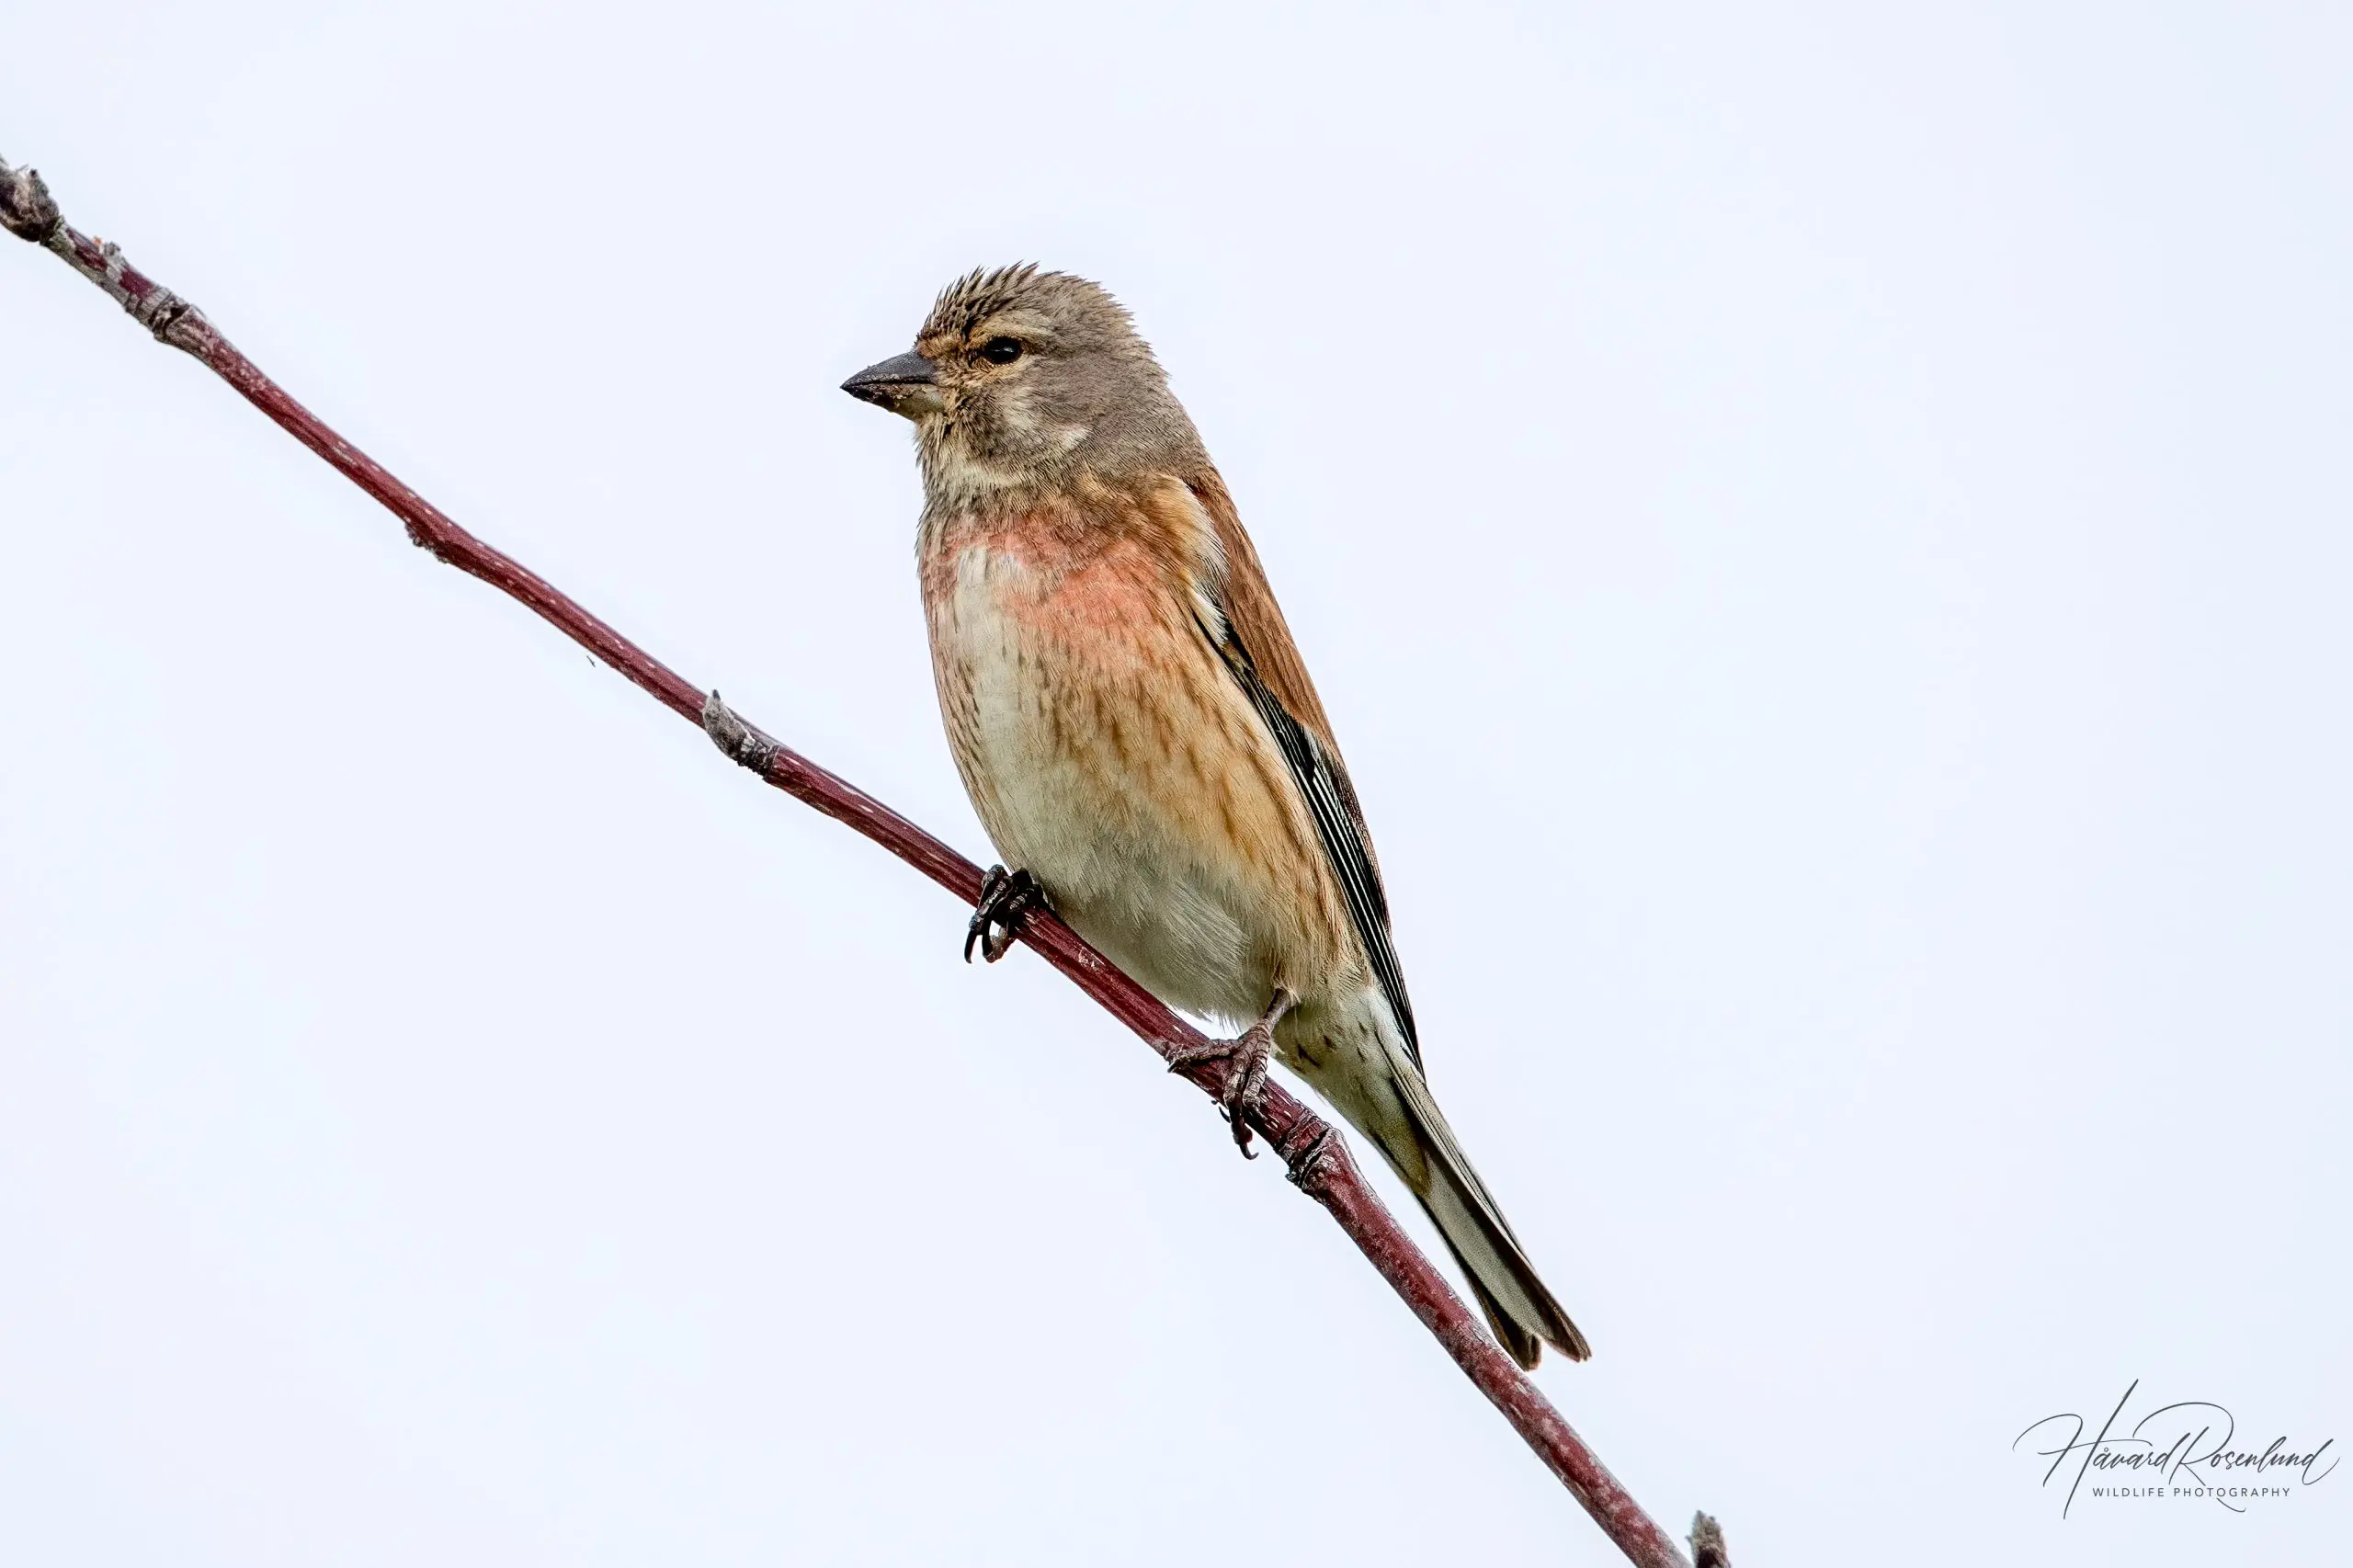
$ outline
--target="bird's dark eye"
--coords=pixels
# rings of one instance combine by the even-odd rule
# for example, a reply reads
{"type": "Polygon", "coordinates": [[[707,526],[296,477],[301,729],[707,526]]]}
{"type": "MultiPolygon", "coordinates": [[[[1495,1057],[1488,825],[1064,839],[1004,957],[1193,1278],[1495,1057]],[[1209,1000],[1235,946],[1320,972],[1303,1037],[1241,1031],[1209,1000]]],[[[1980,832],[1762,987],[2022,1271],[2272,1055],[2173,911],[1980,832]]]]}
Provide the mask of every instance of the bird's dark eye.
{"type": "Polygon", "coordinates": [[[1001,365],[1008,364],[1018,358],[1023,352],[1023,346],[1018,340],[1006,336],[998,336],[988,341],[980,351],[983,358],[992,363],[1001,365]]]}

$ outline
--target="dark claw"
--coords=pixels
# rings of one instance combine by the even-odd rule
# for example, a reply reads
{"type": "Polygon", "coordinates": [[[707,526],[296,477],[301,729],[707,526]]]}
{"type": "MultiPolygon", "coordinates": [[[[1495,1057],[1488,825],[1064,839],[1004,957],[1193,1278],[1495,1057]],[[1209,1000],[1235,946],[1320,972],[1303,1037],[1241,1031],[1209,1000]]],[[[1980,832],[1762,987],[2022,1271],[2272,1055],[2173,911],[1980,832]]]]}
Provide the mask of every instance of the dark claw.
{"type": "Polygon", "coordinates": [[[983,940],[987,934],[995,903],[1007,880],[1007,872],[1003,865],[993,865],[985,874],[980,893],[969,923],[962,951],[963,960],[969,964],[975,943],[983,940]]]}
{"type": "Polygon", "coordinates": [[[1222,1096],[1222,1104],[1237,1148],[1246,1159],[1255,1159],[1257,1153],[1252,1149],[1248,1113],[1261,1102],[1267,1075],[1271,1031],[1261,1026],[1254,1026],[1236,1040],[1237,1059],[1222,1096]]]}
{"type": "Polygon", "coordinates": [[[1250,1113],[1261,1103],[1267,1078],[1272,1040],[1272,1021],[1264,1018],[1237,1037],[1181,1048],[1169,1061],[1172,1073],[1205,1061],[1224,1060],[1233,1063],[1220,1098],[1221,1113],[1228,1120],[1235,1145],[1246,1159],[1257,1157],[1251,1146],[1250,1113]]]}
{"type": "Polygon", "coordinates": [[[1008,950],[1028,912],[1044,903],[1043,892],[1027,869],[1009,872],[1000,864],[987,871],[963,944],[963,959],[968,964],[978,943],[987,962],[995,963],[1008,950]]]}

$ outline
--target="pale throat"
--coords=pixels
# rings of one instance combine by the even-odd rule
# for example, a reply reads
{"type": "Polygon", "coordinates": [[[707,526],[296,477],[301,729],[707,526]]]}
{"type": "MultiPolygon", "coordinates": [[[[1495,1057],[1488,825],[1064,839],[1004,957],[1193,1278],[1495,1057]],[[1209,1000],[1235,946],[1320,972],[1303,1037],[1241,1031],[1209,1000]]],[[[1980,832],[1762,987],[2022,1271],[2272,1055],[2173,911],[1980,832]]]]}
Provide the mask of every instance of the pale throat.
{"type": "Polygon", "coordinates": [[[926,427],[921,431],[918,452],[932,500],[963,506],[1021,488],[1035,488],[1046,480],[1039,469],[1072,453],[1092,435],[1091,422],[1041,422],[1023,400],[1007,404],[1001,415],[1007,428],[1032,446],[1026,460],[1010,460],[974,453],[961,430],[951,425],[926,427]]]}

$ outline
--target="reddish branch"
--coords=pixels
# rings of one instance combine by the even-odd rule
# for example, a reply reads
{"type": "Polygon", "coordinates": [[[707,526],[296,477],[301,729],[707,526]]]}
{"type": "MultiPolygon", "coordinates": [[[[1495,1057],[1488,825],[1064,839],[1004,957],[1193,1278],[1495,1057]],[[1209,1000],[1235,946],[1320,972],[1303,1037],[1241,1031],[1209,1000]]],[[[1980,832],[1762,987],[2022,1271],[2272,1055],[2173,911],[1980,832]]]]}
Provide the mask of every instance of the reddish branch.
{"type": "MultiPolygon", "coordinates": [[[[233,347],[195,307],[127,265],[116,246],[92,239],[65,223],[37,172],[0,165],[0,226],[52,252],[105,291],[160,340],[198,358],[273,420],[400,517],[412,542],[521,602],[682,717],[701,725],[722,751],[771,784],[879,843],[969,904],[980,893],[982,871],[939,840],[871,797],[753,728],[527,568],[472,536],[304,409],[233,347]]],[[[1252,1124],[1285,1159],[1293,1181],[1324,1208],[1483,1394],[1495,1404],[1631,1561],[1648,1568],[1690,1568],[1677,1544],[1639,1506],[1514,1362],[1492,1340],[1362,1178],[1341,1137],[1281,1086],[1271,1083],[1252,1124]]],[[[1204,1038],[1050,914],[1029,915],[1018,936],[1165,1059],[1204,1038]]],[[[1214,1098],[1224,1086],[1227,1063],[1212,1058],[1178,1071],[1214,1098]]]]}

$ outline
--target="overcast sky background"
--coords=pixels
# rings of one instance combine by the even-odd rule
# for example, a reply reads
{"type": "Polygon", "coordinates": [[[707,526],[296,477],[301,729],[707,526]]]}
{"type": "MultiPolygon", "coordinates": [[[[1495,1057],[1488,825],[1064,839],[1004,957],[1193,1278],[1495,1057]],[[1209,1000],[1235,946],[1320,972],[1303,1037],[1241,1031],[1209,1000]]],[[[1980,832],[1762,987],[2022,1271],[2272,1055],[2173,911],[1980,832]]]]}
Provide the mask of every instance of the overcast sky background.
{"type": "MultiPolygon", "coordinates": [[[[1663,1522],[1719,1513],[1741,1567],[1883,1563],[2313,1562],[2343,1542],[2353,1470],[2239,1517],[2204,1501],[2062,1503],[2011,1439],[2040,1415],[2204,1398],[2260,1440],[2353,1439],[2346,1221],[2353,1028],[2353,22],[2333,6],[1685,6],[1392,10],[426,4],[333,15],[314,4],[12,7],[0,69],[0,148],[396,473],[755,720],[985,859],[938,729],[910,556],[918,487],[905,427],[835,387],[906,344],[938,287],[970,266],[1031,257],[1101,279],[1133,308],[1233,485],[1343,737],[1379,842],[1437,1092],[1597,1357],[1539,1381],[1663,1522]]],[[[1229,1559],[1606,1564],[1612,1551],[1319,1213],[1232,1149],[1209,1106],[1031,956],[963,967],[961,909],[879,850],[726,766],[699,736],[511,603],[409,549],[389,516],[51,258],[2,246],[0,275],[0,1560],[37,1564],[1191,1563],[1229,1559]]]]}

